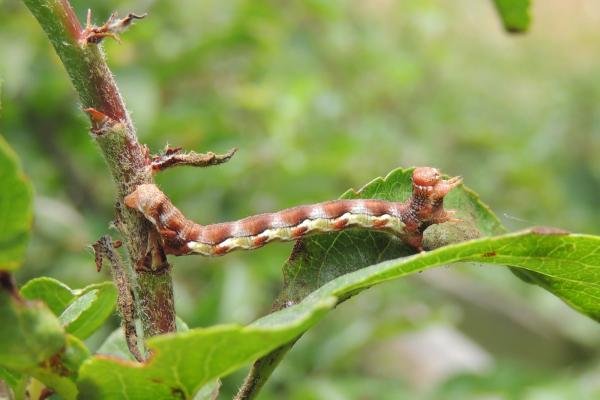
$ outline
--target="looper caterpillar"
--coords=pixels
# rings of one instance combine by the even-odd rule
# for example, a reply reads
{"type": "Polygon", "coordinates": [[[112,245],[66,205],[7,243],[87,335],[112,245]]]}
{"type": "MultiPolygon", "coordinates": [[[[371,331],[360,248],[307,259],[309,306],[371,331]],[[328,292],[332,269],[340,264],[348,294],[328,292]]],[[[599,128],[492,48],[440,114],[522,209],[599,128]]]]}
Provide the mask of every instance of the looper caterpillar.
{"type": "Polygon", "coordinates": [[[168,198],[156,185],[148,184],[139,185],[132,193],[125,197],[125,204],[143,213],[145,217],[155,225],[162,239],[167,254],[182,255],[195,253],[207,256],[220,256],[237,249],[254,249],[273,241],[287,241],[296,240],[310,234],[337,231],[349,228],[362,228],[389,232],[398,236],[407,243],[417,249],[422,251],[422,233],[427,226],[452,220],[454,212],[443,209],[443,198],[448,192],[461,183],[462,179],[458,176],[444,181],[437,169],[429,167],[418,167],[412,173],[412,195],[404,202],[393,202],[375,199],[337,200],[291,208],[273,213],[260,214],[236,221],[203,226],[187,219],[171,202],[168,198]]]}

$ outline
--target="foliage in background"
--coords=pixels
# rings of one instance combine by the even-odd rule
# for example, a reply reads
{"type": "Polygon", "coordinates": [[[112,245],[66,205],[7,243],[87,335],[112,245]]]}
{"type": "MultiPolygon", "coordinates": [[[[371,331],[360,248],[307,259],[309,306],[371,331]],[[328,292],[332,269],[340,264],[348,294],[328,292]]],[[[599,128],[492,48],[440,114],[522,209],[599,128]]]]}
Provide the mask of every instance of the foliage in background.
{"type": "Polygon", "coordinates": [[[0,185],[4,188],[15,188],[11,190],[6,190],[4,195],[0,196],[0,270],[10,271],[16,269],[22,262],[24,258],[32,223],[32,213],[31,200],[33,195],[31,186],[24,175],[17,156],[8,145],[4,138],[0,136],[0,185]]]}
{"type": "MultiPolygon", "coordinates": [[[[163,187],[187,213],[202,222],[215,222],[302,203],[328,199],[398,165],[434,164],[449,172],[458,173],[500,212],[512,229],[534,224],[557,225],[571,230],[598,233],[600,217],[595,209],[600,182],[597,104],[600,96],[592,49],[600,34],[575,8],[565,11],[554,1],[538,7],[559,10],[556,15],[539,15],[531,35],[517,39],[504,37],[488,4],[474,6],[467,1],[445,6],[429,2],[295,2],[285,8],[263,1],[203,2],[183,1],[177,9],[165,3],[74,2],[82,20],[86,6],[95,8],[97,21],[104,20],[113,9],[149,11],[151,17],[131,31],[123,45],[106,44],[110,61],[143,137],[156,151],[166,142],[200,150],[222,150],[236,145],[241,150],[232,162],[209,172],[192,170],[164,174],[163,187]],[[555,25],[576,20],[582,23],[559,30],[555,25]]],[[[456,376],[444,386],[458,397],[509,391],[533,397],[550,390],[577,398],[592,387],[597,371],[597,330],[535,289],[524,286],[502,272],[471,270],[448,276],[462,283],[459,290],[434,282],[430,275],[388,286],[356,299],[302,340],[268,390],[275,396],[330,398],[337,393],[366,393],[374,397],[414,392],[414,384],[396,359],[385,368],[364,361],[364,351],[389,338],[388,354],[404,333],[441,324],[476,339],[496,363],[481,378],[456,376]],[[483,284],[485,293],[507,307],[475,303],[467,295],[483,284]],[[511,325],[510,334],[500,336],[495,319],[511,325]],[[288,383],[300,375],[309,377],[295,388],[288,383]],[[493,318],[476,318],[478,308],[493,318]],[[566,372],[565,364],[577,366],[566,372]]],[[[54,276],[76,288],[98,279],[85,246],[106,230],[113,192],[102,161],[86,136],[87,123],[76,108],[73,91],[54,55],[36,23],[17,1],[1,2],[0,68],[4,83],[1,129],[19,152],[36,188],[36,226],[26,266],[17,274],[20,282],[41,274],[54,276]]],[[[245,323],[267,312],[280,283],[279,266],[291,247],[282,245],[220,260],[178,260],[178,308],[192,327],[233,321],[245,323]]],[[[235,390],[240,377],[224,382],[224,392],[235,390]]],[[[93,349],[110,330],[88,340],[93,349]]]]}
{"type": "Polygon", "coordinates": [[[530,23],[530,16],[529,14],[530,0],[493,0],[497,8],[505,28],[508,32],[519,33],[526,31],[530,23]]]}

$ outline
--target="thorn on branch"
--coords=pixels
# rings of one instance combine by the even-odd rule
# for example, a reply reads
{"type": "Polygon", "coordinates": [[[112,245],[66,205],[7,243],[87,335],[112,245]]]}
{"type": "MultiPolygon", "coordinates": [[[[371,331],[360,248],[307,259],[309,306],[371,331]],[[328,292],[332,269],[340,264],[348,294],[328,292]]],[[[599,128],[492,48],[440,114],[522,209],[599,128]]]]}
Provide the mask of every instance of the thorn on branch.
{"type": "Polygon", "coordinates": [[[111,266],[111,273],[115,284],[118,290],[118,308],[122,318],[123,328],[127,344],[130,351],[137,361],[143,362],[144,358],[141,353],[138,347],[138,339],[135,324],[135,304],[130,280],[126,272],[121,258],[115,249],[122,245],[121,241],[117,241],[113,242],[111,236],[105,235],[91,246],[94,252],[97,271],[101,270],[102,264],[104,259],[108,260],[111,266]]]}
{"type": "Polygon", "coordinates": [[[212,152],[205,153],[187,152],[188,153],[182,152],[182,148],[178,147],[169,147],[167,146],[162,154],[156,155],[151,158],[151,164],[153,172],[159,172],[171,167],[180,166],[206,167],[221,164],[227,162],[236,152],[238,148],[233,148],[224,154],[216,154],[212,152]]]}
{"type": "Polygon", "coordinates": [[[114,128],[118,123],[118,122],[107,115],[99,111],[94,108],[87,108],[82,111],[87,113],[90,119],[92,125],[91,132],[94,134],[99,136],[104,134],[114,128]]]}
{"type": "Polygon", "coordinates": [[[91,18],[91,9],[88,9],[85,29],[81,33],[80,41],[86,44],[90,43],[97,44],[101,42],[104,38],[109,37],[114,38],[119,44],[121,41],[118,34],[123,32],[132,24],[135,19],[144,19],[148,14],[137,15],[130,12],[126,17],[118,19],[116,12],[113,12],[107,21],[103,25],[99,26],[92,25],[91,18]]]}

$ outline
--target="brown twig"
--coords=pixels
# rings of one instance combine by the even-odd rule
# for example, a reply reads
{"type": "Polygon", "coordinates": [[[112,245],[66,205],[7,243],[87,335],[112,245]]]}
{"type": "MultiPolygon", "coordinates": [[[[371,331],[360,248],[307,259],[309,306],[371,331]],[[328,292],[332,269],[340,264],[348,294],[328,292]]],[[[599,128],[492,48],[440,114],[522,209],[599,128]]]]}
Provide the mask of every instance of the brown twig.
{"type": "Polygon", "coordinates": [[[124,331],[126,342],[130,351],[137,361],[143,362],[144,358],[141,353],[138,346],[138,338],[135,325],[135,311],[133,293],[131,282],[122,262],[121,258],[115,249],[121,246],[119,241],[113,242],[111,236],[105,235],[92,245],[94,252],[97,271],[101,270],[104,259],[108,260],[111,267],[111,274],[118,291],[118,306],[119,312],[122,318],[122,324],[124,331]]]}
{"type": "Polygon", "coordinates": [[[203,153],[189,152],[182,152],[182,148],[178,147],[174,148],[167,146],[162,154],[156,155],[152,157],[152,171],[157,172],[162,171],[168,168],[180,166],[207,167],[221,164],[230,160],[236,152],[238,148],[233,148],[224,154],[216,154],[212,152],[203,153]]]}
{"type": "Polygon", "coordinates": [[[144,19],[148,14],[138,15],[130,13],[125,17],[120,19],[117,18],[117,13],[113,12],[105,23],[100,26],[93,25],[91,21],[92,18],[91,13],[91,9],[88,9],[86,21],[86,26],[82,33],[80,40],[83,43],[90,43],[97,44],[107,37],[111,37],[120,43],[121,41],[118,34],[121,33],[129,27],[135,19],[144,19]]]}

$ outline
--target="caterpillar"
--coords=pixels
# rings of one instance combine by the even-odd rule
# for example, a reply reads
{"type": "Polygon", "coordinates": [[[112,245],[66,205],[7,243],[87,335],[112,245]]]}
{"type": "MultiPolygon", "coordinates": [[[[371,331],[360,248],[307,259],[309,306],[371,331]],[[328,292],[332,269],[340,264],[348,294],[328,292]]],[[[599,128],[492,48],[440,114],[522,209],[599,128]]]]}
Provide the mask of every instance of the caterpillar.
{"type": "Polygon", "coordinates": [[[429,167],[419,167],[413,170],[412,181],[412,195],[404,202],[395,202],[373,199],[337,200],[310,205],[303,205],[272,213],[260,214],[236,221],[209,225],[201,225],[189,220],[174,206],[166,195],[155,184],[145,184],[137,186],[135,190],[124,198],[125,205],[141,212],[156,228],[161,237],[166,253],[176,255],[199,254],[207,256],[220,256],[237,249],[255,249],[273,241],[292,241],[311,234],[338,231],[349,228],[360,228],[383,231],[397,235],[408,244],[422,252],[422,235],[425,228],[431,225],[453,220],[454,211],[446,211],[443,206],[443,199],[447,193],[462,182],[461,176],[444,180],[437,169],[429,167]]]}

